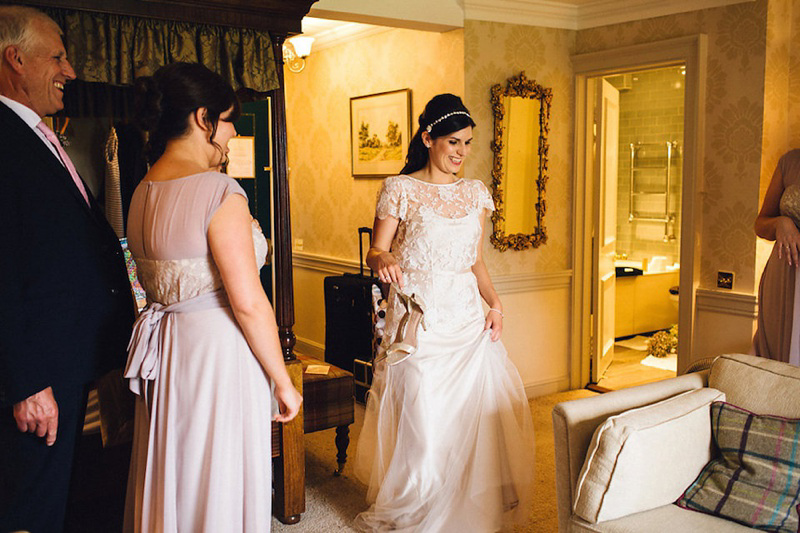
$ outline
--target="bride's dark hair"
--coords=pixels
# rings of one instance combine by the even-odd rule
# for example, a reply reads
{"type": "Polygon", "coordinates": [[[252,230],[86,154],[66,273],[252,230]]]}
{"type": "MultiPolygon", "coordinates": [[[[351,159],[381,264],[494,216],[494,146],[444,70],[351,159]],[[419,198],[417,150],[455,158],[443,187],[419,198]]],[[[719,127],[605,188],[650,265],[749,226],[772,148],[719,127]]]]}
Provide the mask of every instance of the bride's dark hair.
{"type": "Polygon", "coordinates": [[[137,78],[135,82],[135,107],[139,124],[142,129],[150,133],[146,150],[149,163],[153,164],[163,155],[167,142],[185,134],[188,128],[190,114],[202,107],[207,109],[206,122],[211,130],[209,142],[217,148],[224,158],[221,148],[214,140],[220,115],[232,108],[232,112],[224,121],[235,122],[240,115],[240,104],[232,87],[220,76],[199,63],[176,62],[159,68],[153,75],[137,78]]]}
{"type": "Polygon", "coordinates": [[[429,135],[434,139],[459,131],[469,126],[474,127],[476,126],[460,97],[448,93],[436,95],[428,102],[418,120],[418,128],[409,145],[405,166],[401,170],[400,174],[409,174],[425,167],[428,161],[428,150],[422,142],[421,135],[430,126],[429,135]]]}

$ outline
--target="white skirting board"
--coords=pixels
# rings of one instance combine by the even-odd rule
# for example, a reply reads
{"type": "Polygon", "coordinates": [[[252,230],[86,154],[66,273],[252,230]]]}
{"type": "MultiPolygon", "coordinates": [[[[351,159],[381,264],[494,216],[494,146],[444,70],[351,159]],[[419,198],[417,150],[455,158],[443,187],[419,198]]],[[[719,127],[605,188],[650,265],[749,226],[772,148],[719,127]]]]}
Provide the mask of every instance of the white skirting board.
{"type": "Polygon", "coordinates": [[[526,395],[529,400],[538,397],[564,391],[569,389],[569,378],[567,374],[559,377],[551,379],[543,380],[525,385],[525,389],[526,395]]]}

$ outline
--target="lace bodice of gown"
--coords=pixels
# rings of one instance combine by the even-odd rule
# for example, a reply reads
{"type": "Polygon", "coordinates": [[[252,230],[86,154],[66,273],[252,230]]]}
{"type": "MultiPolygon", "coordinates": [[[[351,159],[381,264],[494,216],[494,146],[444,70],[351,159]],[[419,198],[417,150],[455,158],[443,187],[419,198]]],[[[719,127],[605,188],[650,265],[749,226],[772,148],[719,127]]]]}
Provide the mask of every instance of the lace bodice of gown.
{"type": "Polygon", "coordinates": [[[388,177],[380,194],[376,211],[378,218],[394,217],[399,219],[400,223],[391,248],[404,270],[436,272],[459,272],[469,269],[475,263],[481,235],[481,221],[485,209],[493,210],[494,206],[486,188],[480,181],[462,179],[450,184],[432,184],[407,176],[388,177]]]}
{"type": "MultiPolygon", "coordinates": [[[[495,209],[492,200],[484,184],[477,180],[462,179],[450,184],[440,185],[424,182],[408,176],[387,177],[379,196],[375,215],[382,219],[391,216],[400,220],[392,246],[392,251],[404,272],[405,292],[416,296],[425,310],[426,324],[449,329],[458,327],[465,322],[481,316],[480,297],[471,268],[477,260],[482,231],[481,222],[487,210],[495,209]]],[[[390,337],[396,329],[398,317],[404,314],[397,299],[392,299],[393,311],[388,318],[385,338],[390,337]]]]}
{"type": "MultiPolygon", "coordinates": [[[[219,271],[212,257],[209,255],[204,257],[169,260],[156,260],[144,258],[136,258],[137,273],[141,284],[147,295],[148,301],[153,301],[167,305],[223,288],[219,271]]],[[[267,241],[255,219],[252,224],[252,231],[257,267],[259,268],[265,264],[268,251],[267,241]]]]}

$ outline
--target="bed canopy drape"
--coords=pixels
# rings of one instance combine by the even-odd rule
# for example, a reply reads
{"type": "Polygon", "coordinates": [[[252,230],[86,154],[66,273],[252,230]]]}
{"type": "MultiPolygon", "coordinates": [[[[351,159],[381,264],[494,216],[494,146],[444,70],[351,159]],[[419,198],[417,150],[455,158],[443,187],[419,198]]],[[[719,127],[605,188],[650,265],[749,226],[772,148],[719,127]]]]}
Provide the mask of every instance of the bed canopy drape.
{"type": "Polygon", "coordinates": [[[280,88],[280,83],[270,35],[266,30],[232,27],[65,9],[51,7],[44,10],[62,27],[68,56],[79,80],[86,82],[103,83],[118,86],[132,85],[136,77],[151,75],[162,65],[178,61],[199,62],[221,75],[237,90],[244,88],[259,92],[266,92],[280,88]]]}

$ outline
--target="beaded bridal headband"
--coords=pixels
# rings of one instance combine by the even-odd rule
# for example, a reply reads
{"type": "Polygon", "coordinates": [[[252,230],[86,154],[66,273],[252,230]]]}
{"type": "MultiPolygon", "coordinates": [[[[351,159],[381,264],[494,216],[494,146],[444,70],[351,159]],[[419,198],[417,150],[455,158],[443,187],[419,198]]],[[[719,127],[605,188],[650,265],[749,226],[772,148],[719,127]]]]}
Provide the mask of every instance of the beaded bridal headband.
{"type": "Polygon", "coordinates": [[[425,128],[428,133],[430,133],[433,127],[444,120],[454,115],[462,114],[467,116],[471,118],[468,112],[464,111],[454,111],[449,113],[448,113],[439,118],[432,122],[425,128]]]}

